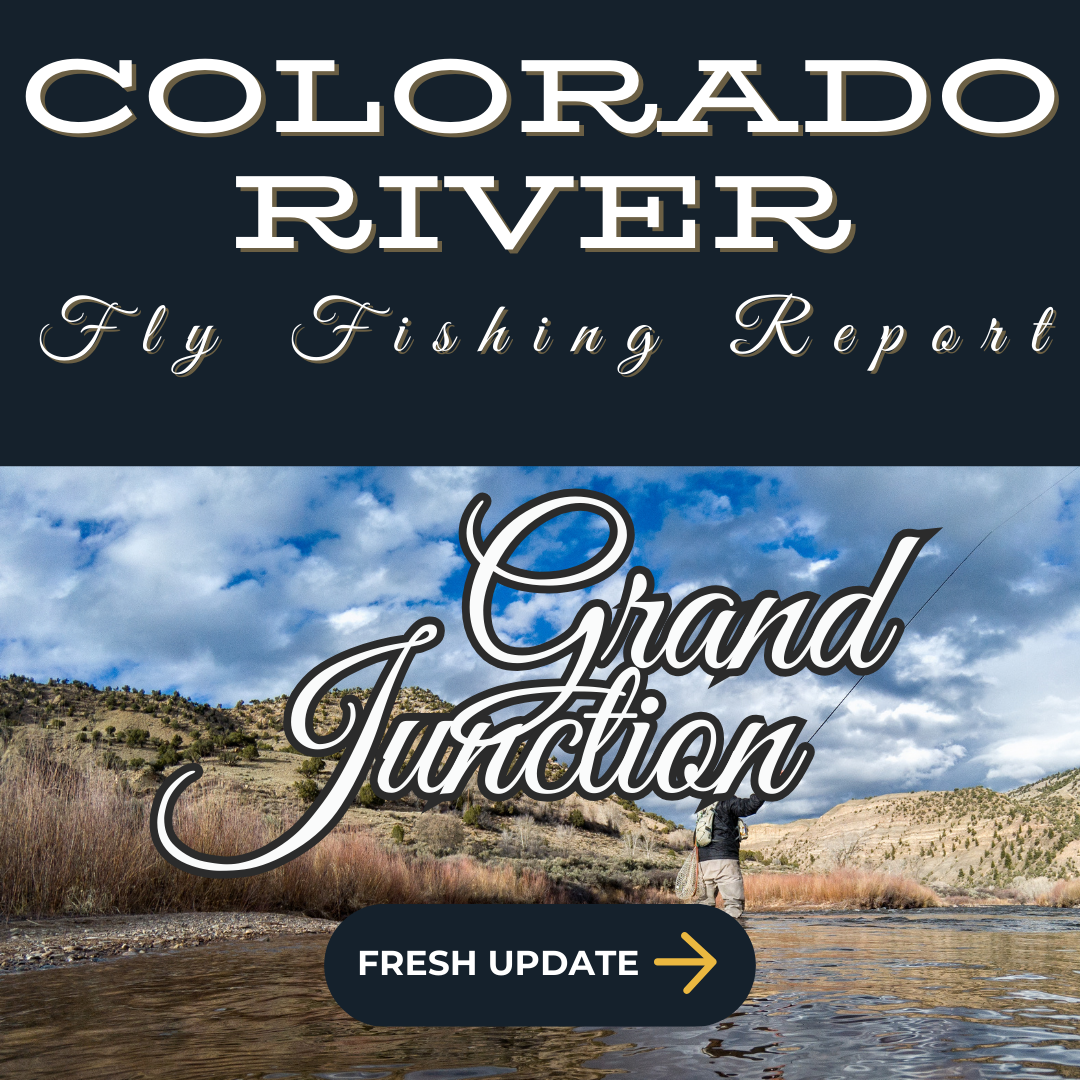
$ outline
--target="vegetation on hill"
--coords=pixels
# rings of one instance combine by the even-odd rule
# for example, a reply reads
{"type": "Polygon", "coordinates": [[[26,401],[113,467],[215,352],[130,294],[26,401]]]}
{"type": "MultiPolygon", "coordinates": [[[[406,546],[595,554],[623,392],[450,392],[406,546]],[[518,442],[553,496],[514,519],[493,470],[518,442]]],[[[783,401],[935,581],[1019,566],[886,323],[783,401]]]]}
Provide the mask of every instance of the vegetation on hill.
{"type": "MultiPolygon", "coordinates": [[[[192,878],[183,889],[150,845],[145,813],[162,773],[184,760],[200,761],[205,771],[193,804],[211,812],[199,799],[209,793],[228,804],[237,818],[273,823],[271,830],[240,830],[255,848],[288,826],[316,796],[338,761],[299,756],[282,736],[285,696],[215,707],[173,694],[57,680],[44,684],[13,675],[0,683],[0,727],[7,798],[0,807],[0,875],[7,867],[11,891],[0,905],[0,911],[48,911],[70,904],[133,911],[181,903],[239,905],[272,903],[273,890],[208,889],[192,878]],[[117,865],[152,861],[158,869],[140,876],[146,889],[131,892],[123,882],[97,886],[80,878],[77,867],[100,864],[103,850],[128,851],[133,821],[144,834],[138,856],[117,856],[117,865]],[[57,837],[76,827],[94,838],[93,853],[68,844],[66,869],[41,874],[53,842],[30,843],[35,835],[57,837]],[[36,786],[49,792],[31,829],[19,814],[20,794],[36,786]],[[90,821],[108,803],[107,817],[126,823],[122,837],[107,822],[96,828],[90,821]],[[63,887],[26,887],[28,864],[40,880],[67,881],[63,887]],[[27,760],[39,763],[27,773],[27,760]]],[[[471,788],[456,804],[428,808],[413,798],[385,803],[365,784],[338,831],[358,859],[371,844],[426,878],[441,879],[449,857],[460,894],[491,900],[501,896],[523,903],[530,895],[589,901],[668,900],[686,836],[675,823],[626,801],[589,802],[576,798],[540,804],[521,795],[493,803],[471,788]],[[505,874],[532,884],[531,892],[494,885],[505,874]]],[[[453,707],[426,689],[403,688],[392,713],[442,713],[453,707]]],[[[367,700],[368,689],[331,691],[316,710],[316,729],[328,733],[339,720],[339,699],[347,692],[367,700]]],[[[191,844],[199,850],[217,851],[218,832],[200,826],[191,844]]],[[[347,900],[313,901],[288,905],[340,913],[347,900]]],[[[546,772],[553,780],[566,768],[552,759],[546,772]]],[[[403,887],[398,899],[421,896],[415,889],[403,887]]],[[[354,883],[352,894],[359,904],[366,892],[354,883]]]]}
{"type": "MultiPolygon", "coordinates": [[[[44,685],[16,674],[0,681],[0,913],[107,910],[136,911],[272,907],[340,914],[376,897],[423,901],[671,901],[674,876],[693,840],[677,823],[625,799],[535,801],[520,793],[500,801],[486,800],[473,785],[454,804],[426,805],[413,798],[383,802],[366,783],[331,839],[274,874],[216,884],[171,870],[151,846],[145,812],[162,774],[183,760],[202,762],[204,778],[182,803],[180,830],[197,850],[230,854],[256,848],[288,826],[316,796],[339,762],[299,756],[282,734],[285,696],[214,706],[171,693],[53,679],[44,685]],[[382,893],[375,881],[398,883],[382,893]],[[375,867],[370,879],[356,865],[375,867]]],[[[909,906],[925,902],[927,884],[940,896],[1051,898],[1056,903],[1077,903],[1076,860],[1080,853],[1080,770],[1071,770],[1002,795],[984,788],[885,796],[842,804],[819,818],[781,826],[753,824],[742,855],[751,905],[909,906]]],[[[444,713],[453,707],[427,689],[403,688],[392,713],[444,713]]],[[[367,699],[370,690],[331,690],[315,712],[316,729],[327,734],[338,724],[343,693],[367,699]]],[[[546,775],[555,780],[566,767],[551,759],[546,775]]]]}
{"type": "Polygon", "coordinates": [[[985,787],[886,795],[844,802],[816,819],[807,819],[782,825],[752,825],[750,841],[756,858],[802,870],[855,867],[871,871],[897,870],[943,892],[1015,889],[1025,892],[1049,891],[1054,882],[1077,878],[1080,868],[1080,768],[1054,774],[1009,792],[995,792],[985,787]]]}

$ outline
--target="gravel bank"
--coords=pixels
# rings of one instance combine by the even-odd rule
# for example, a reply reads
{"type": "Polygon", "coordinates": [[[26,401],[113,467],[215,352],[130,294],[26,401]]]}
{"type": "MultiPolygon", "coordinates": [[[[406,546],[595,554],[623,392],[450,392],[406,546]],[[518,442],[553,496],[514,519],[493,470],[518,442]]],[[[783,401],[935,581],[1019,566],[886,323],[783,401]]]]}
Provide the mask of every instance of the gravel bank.
{"type": "Polygon", "coordinates": [[[267,940],[273,936],[285,934],[330,934],[338,925],[337,921],[290,914],[264,913],[222,913],[218,912],[151,915],[77,916],[36,920],[11,920],[0,923],[0,972],[9,973],[89,963],[110,958],[196,947],[220,940],[267,940]]]}

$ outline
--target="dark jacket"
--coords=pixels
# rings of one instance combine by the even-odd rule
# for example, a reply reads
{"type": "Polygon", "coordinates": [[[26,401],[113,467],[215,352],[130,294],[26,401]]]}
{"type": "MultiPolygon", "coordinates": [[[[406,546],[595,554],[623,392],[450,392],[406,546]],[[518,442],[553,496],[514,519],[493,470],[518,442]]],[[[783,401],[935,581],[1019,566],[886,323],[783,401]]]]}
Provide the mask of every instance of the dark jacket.
{"type": "Polygon", "coordinates": [[[754,793],[747,799],[730,798],[720,802],[715,810],[711,845],[699,849],[699,860],[703,862],[709,860],[739,858],[740,841],[738,829],[738,818],[753,816],[764,804],[764,800],[754,793]]]}

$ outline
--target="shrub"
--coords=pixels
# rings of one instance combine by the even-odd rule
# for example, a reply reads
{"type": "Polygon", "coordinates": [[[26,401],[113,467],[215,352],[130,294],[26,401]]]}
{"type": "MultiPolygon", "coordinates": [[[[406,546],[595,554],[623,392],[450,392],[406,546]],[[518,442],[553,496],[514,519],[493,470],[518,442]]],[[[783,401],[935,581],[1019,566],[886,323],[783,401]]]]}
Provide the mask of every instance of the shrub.
{"type": "Polygon", "coordinates": [[[297,772],[306,777],[312,778],[322,772],[326,767],[326,763],[322,758],[316,757],[308,757],[297,767],[297,772]]]}
{"type": "Polygon", "coordinates": [[[473,805],[466,808],[463,813],[462,820],[465,825],[472,826],[476,826],[480,823],[481,817],[481,808],[477,805],[473,805]]]}
{"type": "Polygon", "coordinates": [[[241,758],[246,761],[250,761],[259,757],[258,749],[255,745],[249,744],[243,747],[240,752],[241,758]]]}
{"type": "Polygon", "coordinates": [[[213,746],[209,741],[197,736],[192,742],[185,752],[183,756],[189,760],[198,761],[203,756],[213,753],[213,746]]]}
{"type": "Polygon", "coordinates": [[[293,786],[302,802],[307,803],[312,803],[316,798],[321,790],[318,784],[311,777],[306,777],[298,781],[294,782],[293,786]]]}
{"type": "Polygon", "coordinates": [[[149,731],[144,729],[134,728],[128,728],[121,734],[127,746],[135,748],[143,746],[149,738],[149,731]]]}
{"type": "Polygon", "coordinates": [[[451,854],[460,848],[464,840],[464,831],[461,821],[453,814],[440,814],[436,812],[429,812],[421,815],[415,829],[417,838],[422,846],[435,855],[451,854]]]}
{"type": "Polygon", "coordinates": [[[177,764],[179,757],[175,748],[167,745],[160,749],[156,758],[150,763],[153,771],[158,772],[167,767],[177,764]]]}
{"type": "Polygon", "coordinates": [[[366,781],[361,787],[356,798],[356,802],[361,806],[372,809],[384,805],[384,800],[376,795],[370,783],[366,781]]]}
{"type": "Polygon", "coordinates": [[[525,858],[542,855],[545,845],[536,827],[534,818],[527,814],[521,814],[514,818],[510,827],[503,832],[500,843],[503,853],[509,856],[525,858]]]}
{"type": "Polygon", "coordinates": [[[402,843],[404,840],[404,830],[400,823],[395,823],[391,830],[391,840],[396,843],[402,843]]]}
{"type": "Polygon", "coordinates": [[[115,725],[108,725],[105,729],[107,735],[110,739],[115,735],[116,729],[115,725]]]}
{"type": "Polygon", "coordinates": [[[586,825],[586,820],[581,810],[576,807],[569,812],[568,820],[570,825],[576,828],[582,828],[586,825]]]}

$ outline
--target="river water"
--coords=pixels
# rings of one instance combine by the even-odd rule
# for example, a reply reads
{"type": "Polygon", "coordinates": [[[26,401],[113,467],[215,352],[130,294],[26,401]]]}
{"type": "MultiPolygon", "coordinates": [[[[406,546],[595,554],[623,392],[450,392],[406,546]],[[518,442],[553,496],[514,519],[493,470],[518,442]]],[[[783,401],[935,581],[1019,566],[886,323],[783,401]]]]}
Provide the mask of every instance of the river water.
{"type": "Polygon", "coordinates": [[[227,942],[167,955],[146,955],[69,968],[0,976],[0,1075],[28,1080],[63,1077],[163,1080],[469,1080],[502,1075],[520,1080],[593,1080],[610,1075],[663,1080],[709,1080],[724,1077],[794,1080],[836,1077],[1080,1077],[1080,911],[1021,908],[749,915],[746,924],[758,955],[758,977],[750,998],[735,1016],[708,1028],[545,1029],[541,1028],[371,1028],[343,1014],[326,991],[321,969],[326,938],[280,938],[265,942],[227,942]]]}

